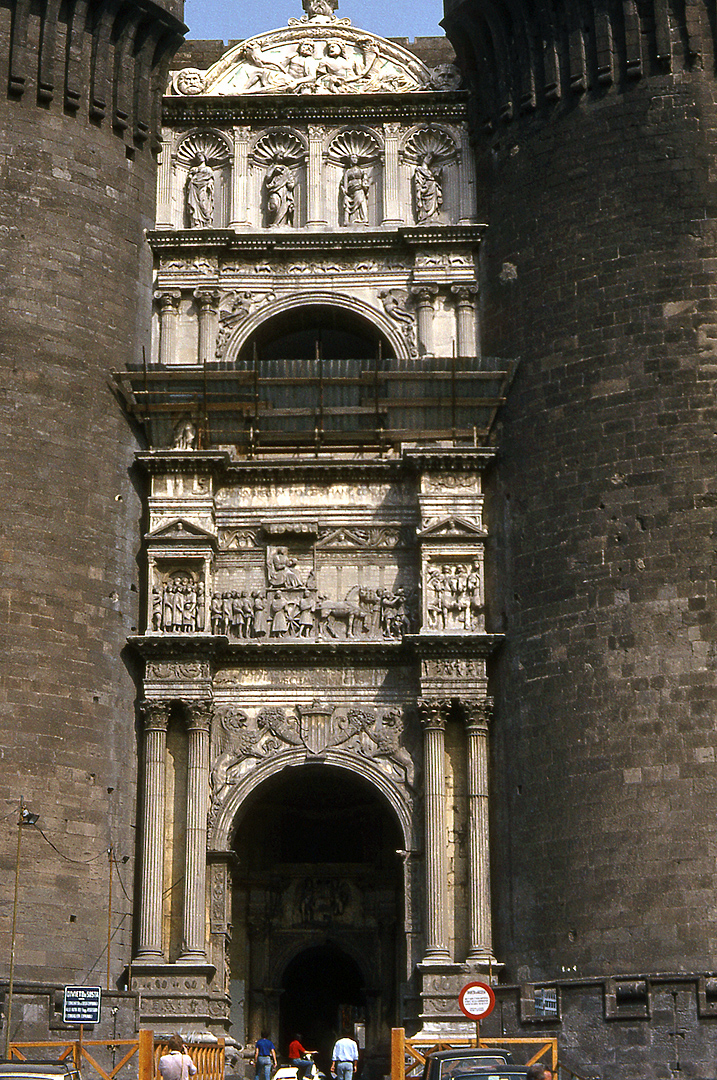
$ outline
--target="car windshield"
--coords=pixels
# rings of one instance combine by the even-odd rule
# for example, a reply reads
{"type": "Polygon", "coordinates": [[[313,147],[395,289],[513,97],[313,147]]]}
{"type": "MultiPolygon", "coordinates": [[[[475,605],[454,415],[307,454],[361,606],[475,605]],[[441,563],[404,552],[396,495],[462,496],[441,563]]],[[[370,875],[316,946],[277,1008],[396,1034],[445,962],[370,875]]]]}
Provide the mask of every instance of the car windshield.
{"type": "Polygon", "coordinates": [[[462,1080],[469,1075],[478,1072],[484,1073],[491,1070],[499,1069],[506,1064],[505,1058],[501,1056],[478,1056],[474,1057],[463,1057],[444,1060],[441,1064],[441,1080],[453,1080],[460,1077],[462,1080]]]}

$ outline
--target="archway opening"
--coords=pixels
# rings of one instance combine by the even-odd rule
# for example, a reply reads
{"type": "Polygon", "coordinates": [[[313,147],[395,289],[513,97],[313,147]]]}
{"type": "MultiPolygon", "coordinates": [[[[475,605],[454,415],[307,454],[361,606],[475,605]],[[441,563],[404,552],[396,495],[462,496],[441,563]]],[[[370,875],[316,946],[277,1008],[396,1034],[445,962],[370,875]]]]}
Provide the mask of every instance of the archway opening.
{"type": "Polygon", "coordinates": [[[332,1047],[337,1035],[345,1030],[354,1031],[357,1025],[365,1024],[366,1006],[366,992],[363,975],[355,961],[335,943],[328,942],[303,951],[290,962],[284,974],[280,1010],[280,1043],[284,1048],[295,1035],[300,1034],[307,1049],[316,1049],[319,1053],[318,1063],[325,1073],[329,1070],[332,1047]]]}
{"type": "Polygon", "coordinates": [[[374,359],[379,356],[392,357],[394,353],[388,340],[372,323],[353,312],[335,306],[315,304],[293,308],[280,312],[264,321],[248,338],[241,350],[241,359],[251,359],[255,351],[260,360],[313,360],[318,356],[325,360],[374,359]]]}
{"type": "Polygon", "coordinates": [[[405,935],[403,931],[403,835],[393,808],[368,779],[347,770],[319,763],[284,769],[257,788],[243,803],[236,825],[231,962],[233,1035],[241,1041],[254,1039],[266,1028],[277,1042],[280,1058],[287,1059],[288,1040],[299,1031],[305,1047],[318,1049],[327,1067],[333,1039],[346,1024],[370,1047],[387,1040],[397,1017],[400,972],[405,969],[405,935]]]}

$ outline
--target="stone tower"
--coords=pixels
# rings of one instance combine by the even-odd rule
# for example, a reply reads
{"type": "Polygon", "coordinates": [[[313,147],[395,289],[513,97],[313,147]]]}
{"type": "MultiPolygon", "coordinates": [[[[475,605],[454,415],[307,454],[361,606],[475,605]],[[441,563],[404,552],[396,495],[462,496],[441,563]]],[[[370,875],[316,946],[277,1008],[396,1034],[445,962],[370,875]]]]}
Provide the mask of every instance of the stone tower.
{"type": "MultiPolygon", "coordinates": [[[[154,217],[159,96],[168,60],[183,36],[181,0],[31,4],[21,0],[0,3],[0,240],[2,315],[0,321],[1,433],[0,716],[5,834],[2,844],[2,904],[11,912],[17,813],[20,797],[40,816],[39,825],[58,850],[51,849],[36,830],[24,829],[15,975],[19,985],[95,980],[106,970],[108,868],[106,850],[112,847],[128,891],[132,884],[136,774],[134,672],[121,656],[138,614],[137,529],[140,506],[131,469],[137,442],[107,382],[111,369],[139,356],[148,342],[150,265],[142,234],[154,217]]],[[[115,878],[111,982],[119,978],[129,947],[131,914],[115,878]]],[[[10,952],[10,915],[2,924],[0,947],[4,965],[10,952]]]]}
{"type": "MultiPolygon", "coordinates": [[[[494,877],[497,939],[510,979],[523,983],[620,975],[594,1000],[595,1015],[614,1020],[606,1045],[631,1047],[611,1075],[646,1075],[650,1061],[706,1060],[715,944],[715,627],[715,213],[715,31],[712,7],[703,0],[540,4],[447,0],[445,25],[471,86],[473,133],[487,229],[481,271],[483,348],[521,360],[505,414],[499,479],[489,501],[499,567],[492,589],[507,641],[495,666],[495,767],[503,778],[493,820],[500,854],[494,877]],[[652,1015],[687,1033],[678,1051],[647,1022],[652,1015]],[[653,973],[684,973],[665,998],[653,973]]],[[[600,1060],[587,1039],[584,1060],[600,1060]]]]}

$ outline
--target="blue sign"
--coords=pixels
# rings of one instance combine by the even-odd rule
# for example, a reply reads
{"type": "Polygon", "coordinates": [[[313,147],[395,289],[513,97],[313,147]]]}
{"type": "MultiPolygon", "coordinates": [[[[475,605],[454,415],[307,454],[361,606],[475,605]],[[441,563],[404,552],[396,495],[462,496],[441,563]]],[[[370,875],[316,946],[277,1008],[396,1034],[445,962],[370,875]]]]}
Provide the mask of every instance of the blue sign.
{"type": "Polygon", "coordinates": [[[101,1003],[101,987],[66,986],[64,990],[63,1017],[63,1022],[70,1025],[96,1024],[100,1023],[101,1003]]]}

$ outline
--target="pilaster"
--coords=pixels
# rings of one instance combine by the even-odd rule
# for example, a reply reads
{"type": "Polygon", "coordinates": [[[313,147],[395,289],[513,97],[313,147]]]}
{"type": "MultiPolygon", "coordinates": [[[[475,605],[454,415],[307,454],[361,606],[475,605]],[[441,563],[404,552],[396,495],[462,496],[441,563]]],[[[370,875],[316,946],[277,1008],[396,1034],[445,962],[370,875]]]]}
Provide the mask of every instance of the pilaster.
{"type": "Polygon", "coordinates": [[[248,149],[251,130],[248,126],[235,126],[233,130],[233,159],[231,179],[231,199],[229,228],[240,229],[249,227],[250,223],[248,217],[248,149]]]}

